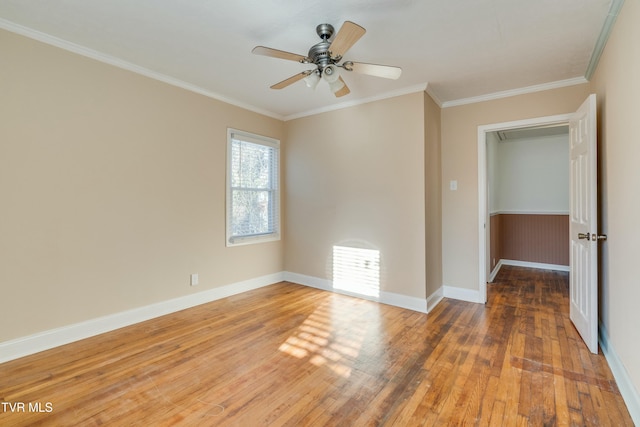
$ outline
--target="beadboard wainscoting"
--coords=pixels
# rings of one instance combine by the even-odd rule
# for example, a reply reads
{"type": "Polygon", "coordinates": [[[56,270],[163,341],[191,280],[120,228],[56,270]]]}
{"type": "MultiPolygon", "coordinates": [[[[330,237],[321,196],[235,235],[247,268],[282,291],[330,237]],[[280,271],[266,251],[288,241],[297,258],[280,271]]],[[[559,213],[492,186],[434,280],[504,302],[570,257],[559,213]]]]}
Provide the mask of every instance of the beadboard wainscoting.
{"type": "Polygon", "coordinates": [[[501,260],[511,260],[532,263],[569,266],[569,215],[564,213],[512,213],[498,212],[490,215],[490,236],[491,240],[490,251],[490,261],[492,271],[501,260]]]}

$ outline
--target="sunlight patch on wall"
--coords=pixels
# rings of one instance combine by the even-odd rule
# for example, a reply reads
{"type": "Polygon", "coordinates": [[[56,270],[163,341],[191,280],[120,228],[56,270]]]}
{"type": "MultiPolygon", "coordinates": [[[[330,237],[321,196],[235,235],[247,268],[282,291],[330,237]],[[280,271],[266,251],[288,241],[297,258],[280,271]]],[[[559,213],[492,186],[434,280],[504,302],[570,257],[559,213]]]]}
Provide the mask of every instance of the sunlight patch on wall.
{"type": "Polygon", "coordinates": [[[333,287],[336,289],[359,295],[374,297],[379,297],[380,291],[380,251],[373,249],[366,249],[354,247],[338,246],[333,246],[333,287]]]}

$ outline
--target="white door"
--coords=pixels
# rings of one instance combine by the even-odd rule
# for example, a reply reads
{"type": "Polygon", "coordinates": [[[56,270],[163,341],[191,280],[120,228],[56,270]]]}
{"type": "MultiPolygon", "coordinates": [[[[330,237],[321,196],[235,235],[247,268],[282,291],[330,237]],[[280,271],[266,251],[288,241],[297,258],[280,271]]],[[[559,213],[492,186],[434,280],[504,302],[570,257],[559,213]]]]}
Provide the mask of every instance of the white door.
{"type": "Polygon", "coordinates": [[[598,251],[597,190],[596,100],[593,93],[570,118],[570,289],[570,318],[591,352],[598,353],[598,251]]]}

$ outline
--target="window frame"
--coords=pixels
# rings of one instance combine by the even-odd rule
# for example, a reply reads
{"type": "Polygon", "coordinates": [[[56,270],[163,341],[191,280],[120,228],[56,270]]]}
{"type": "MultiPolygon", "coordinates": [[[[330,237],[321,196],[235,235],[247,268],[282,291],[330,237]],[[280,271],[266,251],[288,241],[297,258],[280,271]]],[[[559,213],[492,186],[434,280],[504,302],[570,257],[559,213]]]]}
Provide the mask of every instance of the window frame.
{"type": "Polygon", "coordinates": [[[280,141],[276,139],[232,128],[227,128],[227,152],[226,175],[226,231],[225,236],[226,246],[229,247],[274,241],[277,241],[281,239],[280,172],[280,141]],[[233,145],[234,140],[268,147],[274,150],[275,158],[270,165],[276,170],[270,170],[272,186],[265,190],[271,192],[269,207],[271,211],[268,215],[272,218],[273,230],[266,233],[239,235],[233,235],[233,195],[234,191],[243,191],[232,187],[233,145]]]}

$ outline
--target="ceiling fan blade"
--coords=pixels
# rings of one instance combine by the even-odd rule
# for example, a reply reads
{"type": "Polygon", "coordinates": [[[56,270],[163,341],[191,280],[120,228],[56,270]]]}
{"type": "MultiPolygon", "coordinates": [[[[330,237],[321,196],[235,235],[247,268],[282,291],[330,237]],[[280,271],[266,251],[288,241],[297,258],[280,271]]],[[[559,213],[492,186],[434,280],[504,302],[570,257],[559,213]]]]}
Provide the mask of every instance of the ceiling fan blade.
{"type": "Polygon", "coordinates": [[[273,89],[282,89],[304,78],[314,72],[313,70],[307,70],[295,75],[288,78],[278,83],[271,86],[270,88],[273,89]]]}
{"type": "Polygon", "coordinates": [[[362,27],[350,21],[345,21],[332,42],[329,49],[331,53],[332,58],[342,58],[346,52],[365,34],[366,30],[362,27]]]}
{"type": "Polygon", "coordinates": [[[398,67],[392,66],[373,64],[363,63],[348,61],[341,66],[348,71],[353,71],[359,73],[385,78],[392,79],[398,79],[402,73],[402,69],[398,67]]]}
{"type": "Polygon", "coordinates": [[[341,76],[339,79],[344,85],[341,89],[334,93],[335,97],[341,97],[346,95],[350,93],[350,90],[342,78],[341,76]]]}
{"type": "Polygon", "coordinates": [[[302,63],[307,63],[311,62],[310,59],[305,56],[297,54],[275,49],[262,46],[256,46],[252,51],[252,53],[260,55],[299,62],[302,63]]]}

